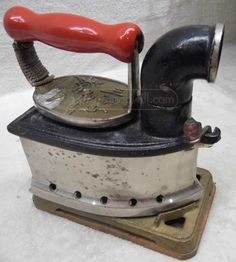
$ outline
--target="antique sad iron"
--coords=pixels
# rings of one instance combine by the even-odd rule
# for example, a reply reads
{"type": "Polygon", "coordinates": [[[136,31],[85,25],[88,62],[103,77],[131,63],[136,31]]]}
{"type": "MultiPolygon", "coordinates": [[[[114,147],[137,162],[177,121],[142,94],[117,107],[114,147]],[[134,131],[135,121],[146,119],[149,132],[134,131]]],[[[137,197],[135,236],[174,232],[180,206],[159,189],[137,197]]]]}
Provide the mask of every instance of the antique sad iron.
{"type": "Polygon", "coordinates": [[[35,88],[33,98],[36,105],[7,126],[10,132],[19,136],[32,172],[31,188],[34,204],[38,208],[128,240],[177,258],[183,259],[191,257],[196,253],[214,195],[215,189],[211,174],[206,170],[197,168],[197,155],[199,147],[209,147],[220,140],[220,128],[203,127],[191,117],[191,109],[193,80],[199,78],[214,82],[217,73],[223,41],[224,27],[220,23],[215,26],[187,26],[170,31],[155,42],[146,55],[141,70],[141,93],[139,89],[139,68],[138,55],[143,49],[143,35],[139,27],[131,23],[112,25],[105,25],[80,16],[59,13],[37,14],[23,7],[13,7],[5,13],[4,24],[7,33],[15,40],[13,45],[20,67],[28,80],[35,88]],[[113,80],[95,76],[70,76],[53,78],[39,60],[33,45],[36,40],[61,49],[76,52],[104,52],[129,65],[129,78],[128,85],[113,80]]]}

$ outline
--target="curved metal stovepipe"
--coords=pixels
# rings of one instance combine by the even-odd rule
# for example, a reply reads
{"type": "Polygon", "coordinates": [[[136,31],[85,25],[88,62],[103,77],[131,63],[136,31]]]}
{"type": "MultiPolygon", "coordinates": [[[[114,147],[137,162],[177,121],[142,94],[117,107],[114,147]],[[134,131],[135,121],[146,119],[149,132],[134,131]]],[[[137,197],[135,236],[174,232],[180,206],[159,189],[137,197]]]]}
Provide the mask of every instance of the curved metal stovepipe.
{"type": "Polygon", "coordinates": [[[209,82],[214,82],[216,76],[220,58],[224,32],[224,27],[221,23],[213,27],[204,25],[198,25],[182,27],[169,32],[156,41],[146,55],[142,67],[141,74],[142,96],[142,107],[141,116],[144,129],[153,135],[163,137],[173,137],[183,135],[183,124],[191,115],[192,88],[194,79],[205,79],[209,82]]]}

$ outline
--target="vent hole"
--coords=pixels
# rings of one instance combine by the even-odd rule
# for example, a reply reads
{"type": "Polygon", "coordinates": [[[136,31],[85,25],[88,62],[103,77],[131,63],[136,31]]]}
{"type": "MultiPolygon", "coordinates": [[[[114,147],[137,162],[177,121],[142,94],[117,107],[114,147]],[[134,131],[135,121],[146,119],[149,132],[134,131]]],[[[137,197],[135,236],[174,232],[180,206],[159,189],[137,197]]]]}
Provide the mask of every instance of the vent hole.
{"type": "Polygon", "coordinates": [[[52,183],[49,185],[49,190],[51,191],[55,191],[57,187],[56,184],[52,183]]]}
{"type": "Polygon", "coordinates": [[[106,204],[108,202],[108,198],[105,196],[104,196],[100,198],[100,202],[103,204],[106,204]]]}
{"type": "Polygon", "coordinates": [[[129,205],[131,206],[135,206],[137,204],[137,200],[133,198],[129,200],[129,205]]]}
{"type": "Polygon", "coordinates": [[[79,191],[75,191],[74,195],[76,199],[80,199],[82,196],[81,192],[79,191]]]}
{"type": "Polygon", "coordinates": [[[178,228],[183,228],[185,221],[186,220],[185,217],[180,217],[175,219],[166,221],[165,222],[166,225],[178,228]]]}
{"type": "Polygon", "coordinates": [[[156,201],[159,203],[163,203],[162,202],[164,198],[164,196],[163,195],[159,195],[156,197],[156,201]]]}
{"type": "Polygon", "coordinates": [[[201,176],[200,175],[196,175],[196,176],[199,182],[201,180],[201,176]]]}

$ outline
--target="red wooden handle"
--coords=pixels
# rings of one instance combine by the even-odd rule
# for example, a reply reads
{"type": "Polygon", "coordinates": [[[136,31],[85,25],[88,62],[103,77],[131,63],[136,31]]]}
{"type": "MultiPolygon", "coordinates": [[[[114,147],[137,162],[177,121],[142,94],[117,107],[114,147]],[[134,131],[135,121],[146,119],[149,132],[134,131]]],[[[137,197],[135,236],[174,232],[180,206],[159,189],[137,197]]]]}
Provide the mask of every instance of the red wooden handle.
{"type": "Polygon", "coordinates": [[[7,11],[4,17],[4,27],[8,34],[15,40],[24,42],[35,41],[36,40],[57,48],[75,52],[87,53],[100,52],[108,54],[119,60],[127,63],[132,61],[137,37],[139,40],[139,53],[142,49],[143,43],[143,35],[139,27],[132,23],[124,23],[112,25],[106,25],[84,17],[76,15],[59,13],[38,14],[24,7],[16,6],[7,11]]]}

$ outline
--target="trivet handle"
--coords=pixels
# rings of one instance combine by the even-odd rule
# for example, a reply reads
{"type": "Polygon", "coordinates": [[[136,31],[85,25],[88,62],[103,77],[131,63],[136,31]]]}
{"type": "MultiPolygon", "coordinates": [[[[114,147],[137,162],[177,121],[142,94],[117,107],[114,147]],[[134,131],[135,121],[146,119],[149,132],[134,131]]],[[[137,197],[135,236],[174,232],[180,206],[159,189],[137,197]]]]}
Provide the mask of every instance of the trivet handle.
{"type": "Polygon", "coordinates": [[[124,23],[112,25],[106,25],[78,15],[59,13],[54,13],[38,14],[26,8],[19,6],[15,6],[7,11],[4,17],[4,26],[6,31],[12,38],[18,42],[28,42],[39,41],[57,48],[74,52],[89,53],[99,52],[108,54],[123,62],[129,63],[133,60],[135,47],[140,53],[143,47],[143,36],[142,32],[138,26],[132,23],[124,23]]]}

